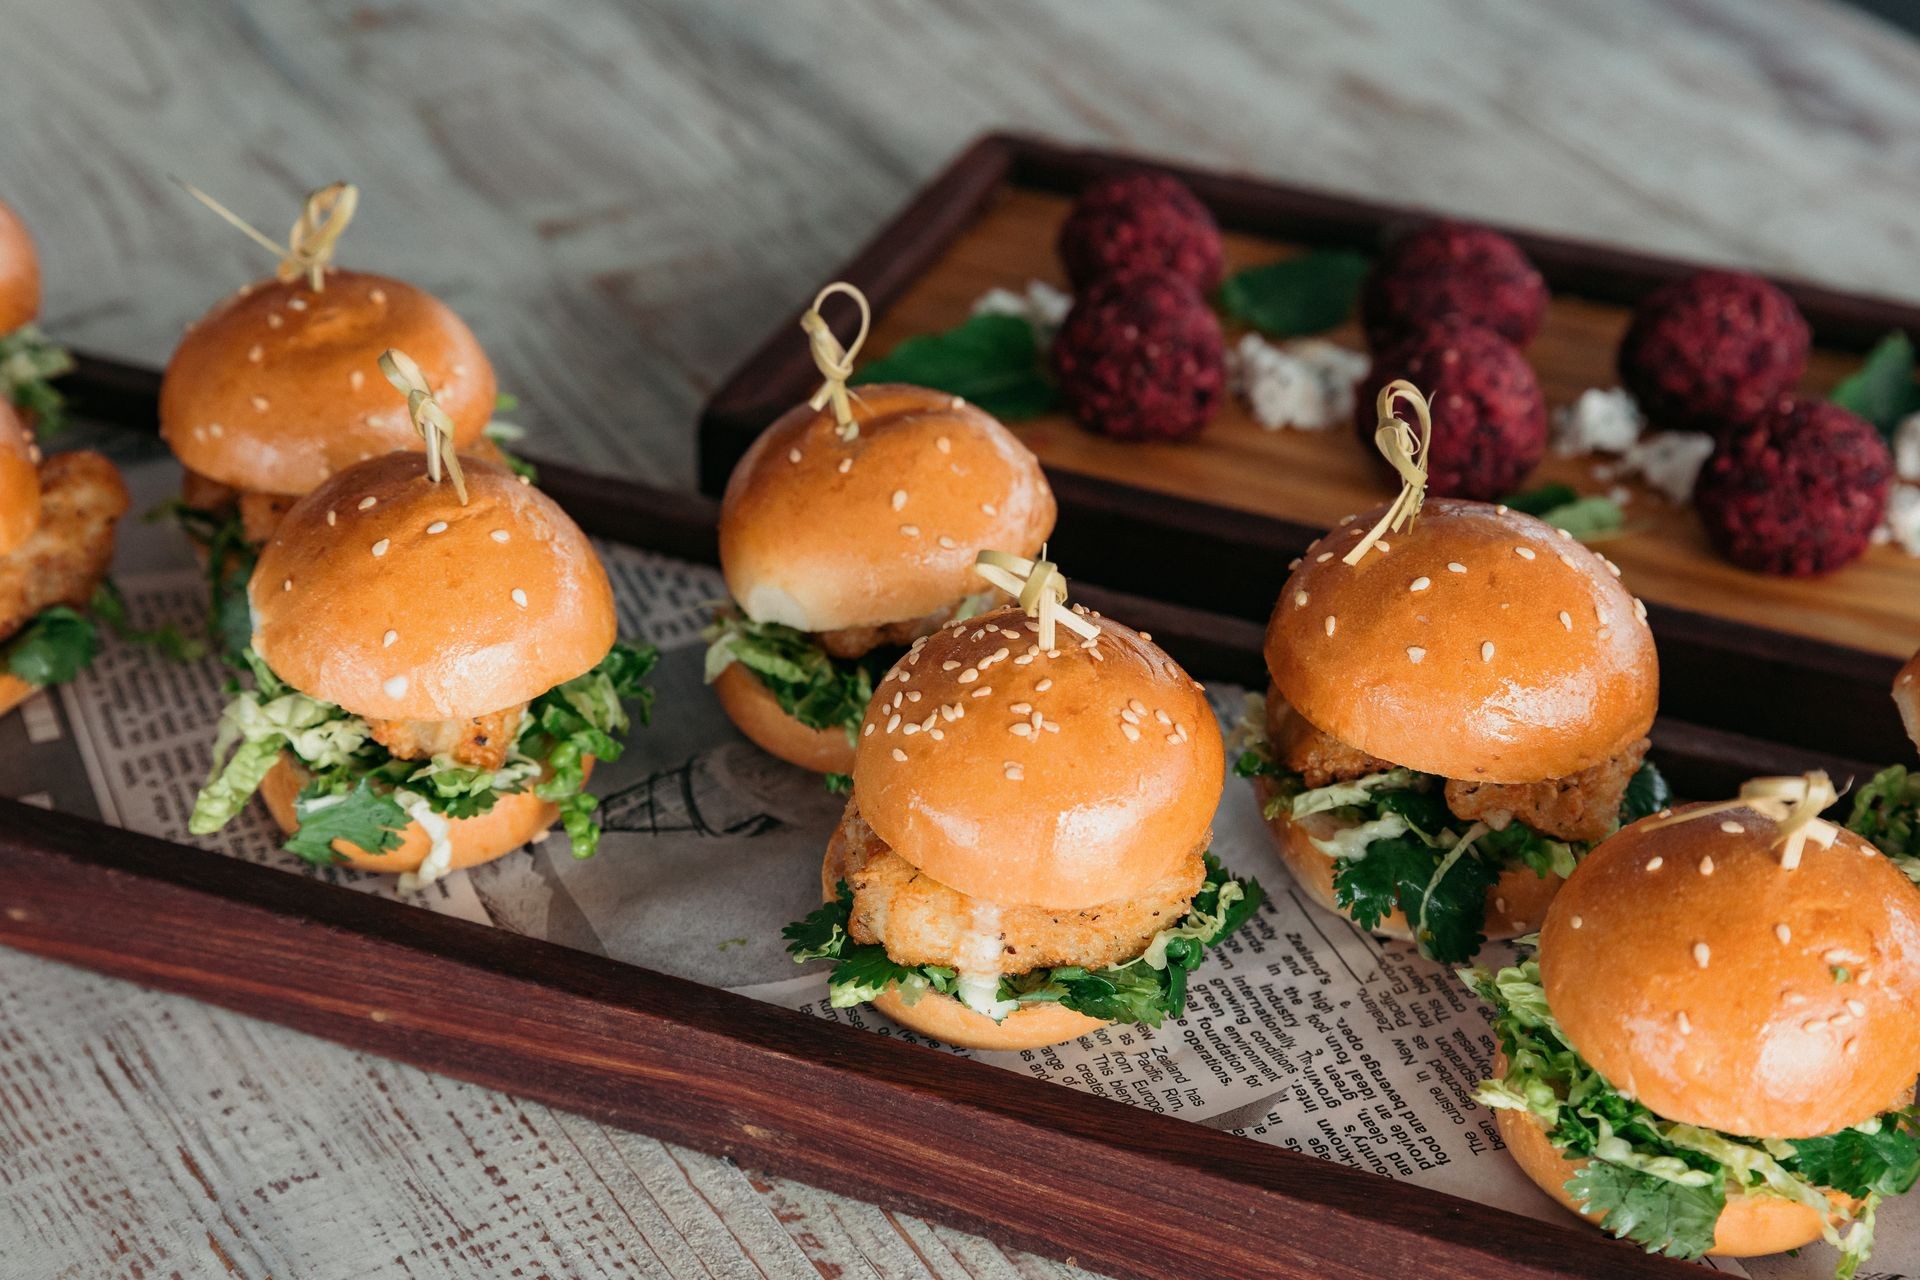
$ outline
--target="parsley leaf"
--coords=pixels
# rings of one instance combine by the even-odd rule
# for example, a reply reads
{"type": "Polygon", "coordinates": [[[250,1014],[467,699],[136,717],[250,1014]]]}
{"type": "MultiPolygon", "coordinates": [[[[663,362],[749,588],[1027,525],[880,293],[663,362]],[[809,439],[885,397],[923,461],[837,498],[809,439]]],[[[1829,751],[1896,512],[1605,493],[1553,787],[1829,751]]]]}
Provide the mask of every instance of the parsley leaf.
{"type": "Polygon", "coordinates": [[[374,789],[371,777],[363,775],[351,788],[340,794],[324,794],[324,787],[307,786],[295,801],[299,826],[282,847],[316,865],[326,866],[342,860],[332,847],[333,840],[342,840],[370,854],[381,854],[399,846],[411,819],[391,795],[374,789]]]}
{"type": "Polygon", "coordinates": [[[1622,825],[1627,825],[1670,807],[1673,801],[1671,790],[1664,777],[1653,763],[1649,761],[1643,763],[1629,782],[1624,795],[1620,819],[1622,825]]]}
{"type": "Polygon", "coordinates": [[[945,332],[911,337],[897,344],[885,357],[864,364],[851,380],[857,384],[888,382],[906,383],[961,396],[988,413],[1009,421],[1030,418],[1052,410],[1059,395],[1045,368],[1045,359],[1032,323],[1020,316],[982,313],[945,332]]]}
{"type": "Polygon", "coordinates": [[[1648,1252],[1692,1260],[1702,1257],[1713,1245],[1716,1224],[1726,1202],[1724,1181],[1700,1187],[1682,1186],[1637,1170],[1603,1161],[1592,1161],[1566,1184],[1574,1199],[1589,1210],[1604,1214],[1602,1226],[1616,1236],[1641,1244],[1648,1252]]]}
{"type": "Polygon", "coordinates": [[[1417,941],[1423,954],[1446,963],[1468,960],[1484,942],[1485,896],[1498,874],[1498,865],[1484,860],[1478,848],[1471,848],[1440,874],[1446,851],[1413,834],[1372,841],[1359,858],[1338,859],[1334,879],[1335,902],[1365,929],[1373,930],[1396,908],[1403,912],[1411,928],[1419,929],[1417,941]]]}
{"type": "Polygon", "coordinates": [[[100,647],[99,637],[92,622],[72,608],[62,605],[43,610],[16,635],[0,645],[0,659],[8,672],[27,684],[42,687],[70,681],[96,657],[100,647]]]}
{"type": "Polygon", "coordinates": [[[832,794],[850,794],[852,789],[852,778],[850,774],[829,772],[824,777],[824,785],[827,791],[832,794]]]}
{"type": "Polygon", "coordinates": [[[1855,793],[1853,809],[1846,824],[1849,829],[1869,840],[1916,882],[1920,884],[1920,775],[1896,764],[1881,771],[1855,793]]]}
{"type": "Polygon", "coordinates": [[[1884,1118],[1869,1132],[1860,1127],[1817,1138],[1791,1140],[1795,1155],[1788,1164],[1814,1185],[1833,1188],[1858,1199],[1871,1194],[1902,1195],[1920,1181],[1920,1134],[1916,1134],[1914,1114],[1910,1109],[1884,1118]]]}

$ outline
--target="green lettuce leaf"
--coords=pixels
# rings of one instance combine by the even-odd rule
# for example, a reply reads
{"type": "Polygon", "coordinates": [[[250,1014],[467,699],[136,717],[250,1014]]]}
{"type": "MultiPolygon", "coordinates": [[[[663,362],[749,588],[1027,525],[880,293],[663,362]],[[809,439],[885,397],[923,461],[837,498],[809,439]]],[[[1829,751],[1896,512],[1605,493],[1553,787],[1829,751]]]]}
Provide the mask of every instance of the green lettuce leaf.
{"type": "Polygon", "coordinates": [[[93,624],[86,616],[68,606],[54,606],[38,614],[20,631],[0,645],[0,662],[9,673],[28,684],[42,687],[69,682],[97,656],[100,648],[99,636],[93,624]]]}
{"type": "Polygon", "coordinates": [[[68,352],[51,342],[36,325],[30,324],[0,337],[0,396],[34,419],[37,436],[43,440],[50,440],[64,430],[67,421],[65,397],[50,382],[74,369],[74,361],[68,352]]]}
{"type": "Polygon", "coordinates": [[[1352,312],[1362,283],[1370,267],[1370,258],[1350,249],[1317,250],[1270,264],[1243,269],[1227,278],[1219,288],[1217,303],[1225,315],[1272,337],[1286,338],[1322,332],[1343,322],[1352,312]]]}
{"type": "MultiPolygon", "coordinates": [[[[1008,1013],[1031,1004],[1055,1003],[1102,1020],[1144,1023],[1152,1027],[1184,1013],[1189,975],[1203,962],[1205,951],[1238,929],[1255,913],[1264,895],[1257,881],[1234,879],[1210,852],[1206,857],[1206,879],[1182,920],[1157,934],[1135,960],[1096,970],[1064,965],[1001,978],[996,996],[1008,1013]]],[[[895,985],[910,1005],[928,992],[956,996],[962,983],[955,970],[939,966],[904,966],[888,958],[883,945],[855,943],[847,932],[854,896],[842,881],[836,899],[781,931],[796,962],[829,959],[836,963],[829,977],[830,1005],[841,1008],[868,1002],[895,985]]]]}
{"type": "Polygon", "coordinates": [[[809,634],[779,624],[753,622],[730,610],[702,631],[708,643],[705,677],[710,684],[729,665],[738,661],[772,692],[782,710],[811,729],[843,728],[850,743],[855,742],[873,691],[873,669],[869,662],[838,660],[827,654],[809,634]]]}
{"type": "Polygon", "coordinates": [[[1871,842],[1895,863],[1915,884],[1920,884],[1920,776],[1896,764],[1881,771],[1855,793],[1853,808],[1847,823],[1848,828],[1871,842]]]}
{"type": "Polygon", "coordinates": [[[1920,1131],[1916,1131],[1915,1111],[1908,1109],[1864,1126],[1817,1138],[1790,1140],[1795,1155],[1791,1163],[1804,1178],[1819,1186],[1832,1188],[1859,1199],[1874,1194],[1885,1196],[1906,1194],[1920,1178],[1920,1131]]]}

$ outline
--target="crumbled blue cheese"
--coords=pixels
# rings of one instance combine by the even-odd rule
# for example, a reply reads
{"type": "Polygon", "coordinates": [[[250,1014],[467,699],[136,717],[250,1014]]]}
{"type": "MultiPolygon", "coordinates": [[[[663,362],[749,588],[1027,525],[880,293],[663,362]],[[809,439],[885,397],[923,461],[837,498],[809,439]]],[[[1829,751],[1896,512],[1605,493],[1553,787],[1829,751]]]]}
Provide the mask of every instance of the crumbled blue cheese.
{"type": "Polygon", "coordinates": [[[1602,389],[1593,388],[1585,391],[1571,404],[1556,410],[1552,423],[1552,441],[1555,452],[1562,456],[1573,456],[1598,451],[1624,454],[1638,441],[1645,426],[1645,418],[1630,394],[1622,388],[1602,389]]]}
{"type": "Polygon", "coordinates": [[[1369,357],[1323,339],[1301,339],[1279,347],[1257,334],[1246,334],[1227,357],[1230,383],[1257,422],[1271,431],[1285,427],[1316,432],[1350,420],[1354,412],[1357,385],[1369,373],[1369,357]]]}
{"type": "Polygon", "coordinates": [[[1907,481],[1920,482],[1920,412],[1902,419],[1896,426],[1893,435],[1893,452],[1897,472],[1900,478],[1907,481]]]}
{"type": "Polygon", "coordinates": [[[1884,525],[1875,532],[1875,543],[1894,542],[1910,555],[1920,556],[1920,485],[1898,484],[1890,491],[1884,525]]]}
{"type": "Polygon", "coordinates": [[[972,314],[1010,315],[1025,319],[1033,326],[1038,344],[1042,350],[1050,348],[1055,334],[1072,306],[1072,296],[1045,281],[1030,280],[1023,293],[1002,288],[991,289],[975,301],[972,307],[972,314]]]}
{"type": "Polygon", "coordinates": [[[1636,442],[1621,460],[1621,474],[1637,475],[1650,487],[1658,491],[1677,505],[1689,502],[1700,470],[1714,449],[1713,436],[1700,432],[1662,432],[1636,442]]]}

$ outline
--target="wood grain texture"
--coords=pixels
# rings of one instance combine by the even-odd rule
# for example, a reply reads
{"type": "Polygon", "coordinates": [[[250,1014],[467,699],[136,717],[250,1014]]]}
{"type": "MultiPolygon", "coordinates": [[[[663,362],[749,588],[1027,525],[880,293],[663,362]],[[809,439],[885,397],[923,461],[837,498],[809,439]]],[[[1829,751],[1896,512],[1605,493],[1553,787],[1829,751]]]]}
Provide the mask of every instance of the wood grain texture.
{"type": "MultiPolygon", "coordinates": [[[[1867,288],[1916,292],[1920,52],[1882,27],[1818,0],[1755,6],[1740,0],[1466,0],[1182,6],[1120,0],[1091,11],[967,0],[853,3],[834,10],[741,3],[500,0],[230,4],[152,0],[66,0],[8,11],[0,189],[33,223],[47,253],[50,327],[74,343],[159,363],[187,321],[265,262],[165,182],[175,172],[215,190],[270,228],[289,222],[300,190],[344,175],[368,188],[348,258],[442,292],[473,323],[551,454],[641,477],[690,480],[693,411],[765,330],[968,138],[996,126],[1175,155],[1333,189],[1414,198],[1467,214],[1867,288]]],[[[822,1192],[781,1182],[174,998],[0,951],[0,1110],[27,1140],[0,1143],[0,1240],[30,1240],[26,1276],[574,1275],[614,1257],[625,1275],[1062,1276],[1063,1269],[822,1192]],[[517,1242],[478,1262],[464,1247],[506,1231],[517,1242]],[[453,1159],[479,1133],[486,1157],[453,1159]]]]}

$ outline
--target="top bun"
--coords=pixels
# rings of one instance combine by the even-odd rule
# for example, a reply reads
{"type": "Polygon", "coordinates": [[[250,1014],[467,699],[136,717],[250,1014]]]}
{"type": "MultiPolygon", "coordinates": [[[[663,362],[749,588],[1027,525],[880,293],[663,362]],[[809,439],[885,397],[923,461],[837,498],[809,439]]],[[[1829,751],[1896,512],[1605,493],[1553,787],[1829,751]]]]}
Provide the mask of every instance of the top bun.
{"type": "Polygon", "coordinates": [[[1473,781],[1524,783],[1570,775],[1617,755],[1647,733],[1655,714],[1658,660],[1642,607],[1618,582],[1608,562],[1561,531],[1531,516],[1478,502],[1430,498],[1412,526],[1387,535],[1354,567],[1341,559],[1385,509],[1362,514],[1314,543],[1284,587],[1266,632],[1265,657],[1277,690],[1310,724],[1371,755],[1425,773],[1473,781]]]}
{"type": "Polygon", "coordinates": [[[26,541],[38,527],[41,511],[41,499],[36,449],[31,436],[10,403],[0,397],[0,556],[6,556],[26,541]]]}
{"type": "Polygon", "coordinates": [[[1916,652],[1897,674],[1893,687],[1893,696],[1902,718],[1903,725],[1910,739],[1920,747],[1920,652],[1916,652]]]}
{"type": "Polygon", "coordinates": [[[1224,750],[1216,721],[1200,686],[1146,637],[1104,618],[1092,643],[1059,627],[1056,650],[1038,651],[1035,623],[1011,606],[949,626],[917,643],[877,686],[857,746],[853,792],[863,818],[895,852],[939,883],[992,903],[1074,909],[1126,899],[1160,878],[1205,841],[1224,783],[1224,750]]]}
{"type": "Polygon", "coordinates": [[[438,299],[400,280],[329,269],[324,292],[313,292],[304,275],[293,281],[266,280],[247,287],[216,306],[187,332],[167,367],[160,391],[161,433],[187,469],[246,492],[299,496],[352,464],[396,450],[422,450],[403,400],[378,368],[378,357],[390,347],[402,350],[420,365],[438,403],[452,419],[456,447],[463,449],[479,440],[494,411],[497,393],[493,369],[468,326],[438,299]]]}
{"type": "Polygon", "coordinates": [[[854,388],[853,415],[860,431],[852,441],[841,439],[831,410],[799,405],[768,427],[736,465],[724,494],[720,520],[720,557],[729,592],[749,618],[814,632],[909,621],[937,614],[983,587],[972,571],[977,551],[992,548],[1032,557],[1054,527],[1055,502],[1036,458],[999,421],[954,396],[913,386],[877,384],[854,388]]]}
{"type": "Polygon", "coordinates": [[[25,224],[11,208],[0,201],[0,334],[9,333],[35,320],[39,314],[41,297],[40,271],[37,252],[25,224]]]}
{"type": "Polygon", "coordinates": [[[1912,1091],[1920,1055],[1920,895],[1874,846],[1843,828],[1828,848],[1808,839],[1796,868],[1784,866],[1775,820],[1744,806],[1683,822],[1643,819],[1600,844],[1580,864],[1551,904],[1541,935],[1539,957],[1547,1002],[1572,1046],[1610,1083],[1665,1118],[1747,1137],[1798,1138],[1828,1134],[1870,1119],[1912,1091]]]}
{"type": "Polygon", "coordinates": [[[586,536],[551,499],[501,468],[469,458],[463,464],[470,501],[462,507],[450,480],[430,481],[423,453],[390,453],[342,472],[293,506],[263,550],[249,586],[254,649],[281,678],[307,694],[371,719],[443,720],[481,715],[519,705],[595,667],[615,643],[617,623],[607,575],[586,536]]]}

